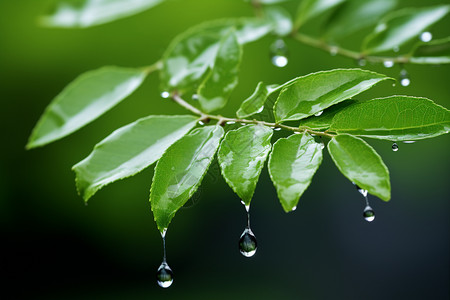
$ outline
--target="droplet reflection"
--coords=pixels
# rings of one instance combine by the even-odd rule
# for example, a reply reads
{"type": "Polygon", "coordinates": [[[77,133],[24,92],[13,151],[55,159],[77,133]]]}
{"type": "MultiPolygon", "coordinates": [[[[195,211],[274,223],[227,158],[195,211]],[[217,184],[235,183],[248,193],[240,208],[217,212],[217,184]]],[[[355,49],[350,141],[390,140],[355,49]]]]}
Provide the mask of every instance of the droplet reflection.
{"type": "Polygon", "coordinates": [[[397,143],[393,142],[395,143],[393,143],[391,148],[393,149],[391,150],[395,152],[399,150],[399,145],[398,147],[397,143]]]}
{"type": "Polygon", "coordinates": [[[432,39],[432,34],[429,32],[423,32],[420,36],[420,40],[424,42],[430,42],[432,39]]]}
{"type": "Polygon", "coordinates": [[[270,55],[272,64],[278,67],[285,67],[288,63],[288,56],[287,58],[288,52],[287,47],[285,43],[282,39],[277,39],[270,47],[270,55]]]}
{"type": "Polygon", "coordinates": [[[363,215],[365,220],[369,222],[372,222],[375,218],[375,214],[372,208],[368,205],[367,205],[364,210],[363,215]]]}
{"type": "Polygon", "coordinates": [[[242,234],[239,240],[239,249],[240,253],[246,257],[251,257],[256,253],[257,247],[257,241],[255,236],[251,230],[250,228],[246,228],[242,234]]]}
{"type": "Polygon", "coordinates": [[[164,260],[159,267],[157,273],[157,282],[160,287],[167,288],[171,286],[173,282],[173,272],[166,262],[164,260]]]}

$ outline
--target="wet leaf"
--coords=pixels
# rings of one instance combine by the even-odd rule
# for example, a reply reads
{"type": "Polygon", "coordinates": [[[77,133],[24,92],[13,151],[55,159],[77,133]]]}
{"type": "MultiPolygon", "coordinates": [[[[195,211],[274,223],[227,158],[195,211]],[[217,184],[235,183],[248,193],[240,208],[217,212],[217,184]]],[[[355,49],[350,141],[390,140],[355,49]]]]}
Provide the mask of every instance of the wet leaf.
{"type": "Polygon", "coordinates": [[[391,97],[375,99],[351,105],[340,112],[334,117],[330,130],[340,133],[348,133],[354,135],[394,141],[403,141],[424,139],[433,137],[447,133],[450,129],[450,111],[445,108],[434,103],[430,99],[405,96],[391,96],[391,97]]]}
{"type": "Polygon", "coordinates": [[[361,139],[347,134],[335,136],[328,144],[328,150],[335,164],[343,175],[363,189],[385,201],[390,200],[390,185],[389,172],[381,158],[371,146],[361,139]]]}
{"type": "Polygon", "coordinates": [[[317,72],[296,79],[282,89],[278,98],[274,106],[274,114],[277,122],[281,122],[291,120],[299,120],[318,113],[331,106],[351,98],[369,89],[379,82],[390,78],[384,75],[360,69],[336,69],[336,70],[317,72]]]}
{"type": "Polygon", "coordinates": [[[296,207],[301,196],[310,184],[315,173],[319,167],[322,161],[322,145],[315,142],[313,137],[306,133],[304,134],[296,134],[292,135],[288,138],[281,138],[274,144],[272,154],[271,152],[268,165],[270,177],[276,188],[278,197],[282,206],[286,212],[292,211],[296,207]]]}
{"type": "Polygon", "coordinates": [[[221,126],[207,126],[196,129],[176,142],[168,148],[156,165],[150,195],[151,206],[158,229],[162,232],[166,229],[177,211],[182,207],[198,188],[207,170],[213,159],[224,132],[221,126]]]}
{"type": "Polygon", "coordinates": [[[150,116],[136,121],[123,127],[118,129],[95,146],[90,155],[73,167],[76,174],[77,189],[86,201],[105,185],[127,177],[133,176],[158,160],[169,146],[182,137],[191,129],[196,125],[197,118],[193,116],[150,116]]]}
{"type": "Polygon", "coordinates": [[[62,91],[48,106],[33,130],[27,146],[28,149],[44,145],[67,136],[91,122],[119,103],[140,86],[146,76],[146,70],[115,67],[104,67],[99,69],[87,72],[79,76],[62,91]]]}
{"type": "Polygon", "coordinates": [[[271,147],[270,141],[273,133],[272,129],[265,126],[257,125],[248,125],[235,130],[229,131],[222,142],[218,154],[218,158],[222,174],[225,180],[246,205],[250,204],[253,195],[263,166],[271,147]]]}
{"type": "Polygon", "coordinates": [[[422,32],[441,19],[450,11],[450,5],[441,5],[439,6],[421,8],[408,8],[393,12],[388,15],[379,22],[372,34],[368,35],[364,41],[363,46],[363,51],[366,53],[376,53],[391,50],[402,45],[423,33],[422,32]]]}

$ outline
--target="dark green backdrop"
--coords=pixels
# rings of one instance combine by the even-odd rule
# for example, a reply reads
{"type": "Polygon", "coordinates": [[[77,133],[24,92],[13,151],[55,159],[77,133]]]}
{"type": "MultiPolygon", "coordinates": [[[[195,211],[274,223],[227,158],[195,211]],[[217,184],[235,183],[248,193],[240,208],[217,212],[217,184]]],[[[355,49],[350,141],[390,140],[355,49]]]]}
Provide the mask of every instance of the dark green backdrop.
{"type": "MultiPolygon", "coordinates": [[[[249,260],[238,253],[237,241],[245,223],[245,210],[223,180],[215,163],[207,174],[193,205],[178,212],[167,234],[168,260],[176,275],[173,286],[166,291],[158,287],[154,275],[162,256],[161,240],[153,220],[148,199],[153,167],[136,176],[107,187],[98,193],[86,207],[76,192],[71,166],[89,154],[94,144],[118,127],[147,115],[184,113],[183,109],[159,97],[157,76],[153,73],[138,91],[103,117],[71,136],[46,147],[26,152],[24,148],[28,135],[49,101],[68,83],[81,73],[104,65],[139,66],[151,64],[158,59],[174,36],[191,26],[207,20],[225,17],[252,15],[249,5],[240,0],[171,0],[144,13],[106,25],[84,30],[45,29],[37,26],[36,19],[53,1],[41,0],[2,1],[0,5],[1,147],[0,174],[1,276],[7,278],[0,292],[1,299],[163,299],[381,299],[444,299],[449,297],[449,136],[444,136],[411,144],[401,144],[398,152],[391,152],[389,142],[369,141],[379,152],[390,169],[392,185],[392,199],[388,204],[370,196],[377,219],[370,225],[362,219],[363,200],[351,184],[336,169],[327,154],[309,189],[301,199],[297,211],[286,215],[282,210],[266,170],[262,173],[252,205],[252,226],[260,244],[257,254],[249,260]]],[[[246,46],[239,85],[223,114],[232,115],[242,100],[249,95],[260,80],[270,83],[282,83],[294,77],[316,71],[342,67],[356,67],[354,62],[288,41],[290,61],[286,68],[278,69],[270,64],[267,50],[274,37],[246,46]]],[[[412,82],[408,88],[384,83],[361,95],[360,99],[397,94],[429,97],[439,104],[450,107],[449,66],[407,66],[412,82]]],[[[431,30],[436,38],[450,35],[450,16],[431,30]]],[[[424,6],[443,1],[403,1],[403,6],[424,6]]],[[[397,76],[400,68],[387,69],[370,65],[369,69],[397,76]]],[[[308,29],[315,32],[314,23],[308,29]]]]}

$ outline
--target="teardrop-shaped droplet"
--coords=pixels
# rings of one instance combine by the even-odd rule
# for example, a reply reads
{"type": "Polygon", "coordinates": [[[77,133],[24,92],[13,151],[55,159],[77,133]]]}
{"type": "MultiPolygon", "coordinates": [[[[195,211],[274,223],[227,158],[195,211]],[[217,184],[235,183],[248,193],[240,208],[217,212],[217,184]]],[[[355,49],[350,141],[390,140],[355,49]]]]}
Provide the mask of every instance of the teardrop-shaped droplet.
{"type": "Polygon", "coordinates": [[[161,93],[161,97],[165,99],[169,98],[170,94],[168,91],[164,91],[161,93]]]}
{"type": "Polygon", "coordinates": [[[404,69],[402,69],[399,76],[399,80],[401,85],[406,87],[410,85],[410,78],[408,72],[404,69]]]}
{"type": "Polygon", "coordinates": [[[288,63],[288,59],[287,54],[288,56],[288,51],[287,47],[285,43],[282,39],[277,39],[270,47],[270,55],[272,64],[278,67],[285,67],[288,63]]]}
{"type": "Polygon", "coordinates": [[[423,32],[420,36],[420,40],[423,42],[430,42],[432,39],[432,35],[431,33],[426,31],[427,32],[423,32]]]}
{"type": "Polygon", "coordinates": [[[247,257],[251,257],[256,253],[257,247],[257,241],[255,236],[251,230],[250,228],[246,228],[242,234],[239,240],[239,250],[241,254],[247,257]]]}
{"type": "Polygon", "coordinates": [[[372,222],[375,218],[375,214],[373,210],[370,206],[367,205],[364,210],[363,215],[365,220],[369,222],[372,222]]]}
{"type": "Polygon", "coordinates": [[[336,56],[338,52],[338,48],[335,46],[331,46],[329,50],[331,56],[336,56]]]}
{"type": "Polygon", "coordinates": [[[387,60],[383,62],[384,67],[389,68],[393,67],[394,66],[394,62],[390,60],[387,60]]]}
{"type": "Polygon", "coordinates": [[[157,273],[157,282],[160,287],[166,288],[170,287],[173,282],[173,272],[166,262],[164,260],[159,267],[157,273]]]}
{"type": "Polygon", "coordinates": [[[357,62],[357,65],[362,67],[366,65],[366,60],[362,58],[358,59],[357,58],[356,64],[357,62]]]}
{"type": "Polygon", "coordinates": [[[392,151],[396,152],[397,151],[399,150],[399,145],[398,147],[397,143],[394,142],[392,145],[392,151]]]}
{"type": "Polygon", "coordinates": [[[323,114],[323,111],[320,111],[317,113],[313,115],[317,117],[320,116],[323,114]]]}

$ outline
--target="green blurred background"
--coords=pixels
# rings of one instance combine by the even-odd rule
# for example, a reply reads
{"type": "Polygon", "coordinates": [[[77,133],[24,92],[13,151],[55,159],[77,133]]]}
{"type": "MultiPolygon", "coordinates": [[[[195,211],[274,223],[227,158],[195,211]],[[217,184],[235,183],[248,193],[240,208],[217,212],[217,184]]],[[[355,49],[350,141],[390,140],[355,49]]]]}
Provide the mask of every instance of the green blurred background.
{"type": "MultiPolygon", "coordinates": [[[[217,163],[213,164],[193,202],[178,212],[167,234],[168,261],[175,274],[174,285],[165,291],[157,286],[154,274],[162,259],[162,243],[151,214],[148,196],[153,171],[152,167],[136,176],[116,183],[101,190],[86,206],[76,193],[71,166],[89,154],[94,144],[119,127],[149,114],[180,114],[184,110],[159,97],[158,76],[153,73],[138,91],[103,117],[71,136],[46,147],[30,151],[24,150],[27,138],[43,110],[54,96],[80,73],[106,65],[143,66],[158,60],[173,37],[191,26],[210,19],[253,15],[250,6],[241,0],[170,0],[144,13],[112,23],[84,30],[47,29],[37,26],[37,17],[46,12],[54,1],[48,0],[1,1],[0,6],[0,70],[2,139],[0,169],[1,273],[4,286],[0,291],[1,299],[152,299],[157,297],[175,299],[449,299],[449,151],[450,139],[444,136],[411,144],[399,144],[400,151],[393,153],[389,142],[369,141],[381,154],[391,173],[392,199],[388,204],[370,196],[371,204],[378,217],[370,224],[362,219],[363,200],[353,186],[335,168],[328,154],[295,213],[284,214],[266,170],[262,173],[251,208],[253,230],[258,238],[259,248],[254,258],[246,259],[239,254],[237,242],[246,222],[244,208],[220,175],[217,163]]],[[[268,49],[275,37],[268,37],[246,47],[240,74],[240,83],[223,114],[231,116],[260,80],[270,83],[282,83],[294,77],[325,69],[356,67],[355,62],[288,41],[290,62],[287,67],[280,69],[270,64],[268,49]]],[[[424,96],[450,108],[449,65],[441,66],[406,66],[412,78],[410,87],[382,83],[358,98],[363,99],[399,94],[424,96]]],[[[449,16],[431,29],[435,38],[449,36],[450,20],[449,16]]],[[[398,77],[399,66],[389,69],[369,64],[366,68],[398,77]]],[[[404,1],[400,6],[421,6],[443,3],[439,1],[404,1]]],[[[360,34],[345,42],[356,50],[360,34]]],[[[317,32],[319,20],[306,27],[309,32],[317,32]]],[[[296,0],[285,6],[293,12],[296,0]]]]}

